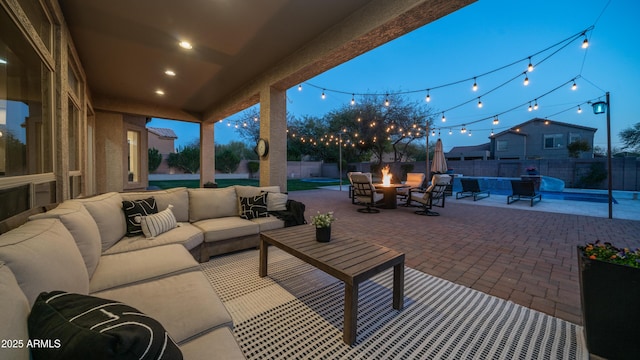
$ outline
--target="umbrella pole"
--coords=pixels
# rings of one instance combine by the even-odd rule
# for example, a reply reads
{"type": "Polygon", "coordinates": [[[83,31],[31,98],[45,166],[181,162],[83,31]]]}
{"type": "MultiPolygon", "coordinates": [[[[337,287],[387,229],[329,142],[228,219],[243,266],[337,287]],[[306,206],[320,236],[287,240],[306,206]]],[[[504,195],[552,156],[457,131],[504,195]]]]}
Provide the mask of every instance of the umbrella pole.
{"type": "Polygon", "coordinates": [[[426,132],[426,178],[429,179],[430,179],[430,170],[429,151],[429,143],[428,145],[429,131],[430,131],[429,126],[428,120],[427,119],[426,132]]]}

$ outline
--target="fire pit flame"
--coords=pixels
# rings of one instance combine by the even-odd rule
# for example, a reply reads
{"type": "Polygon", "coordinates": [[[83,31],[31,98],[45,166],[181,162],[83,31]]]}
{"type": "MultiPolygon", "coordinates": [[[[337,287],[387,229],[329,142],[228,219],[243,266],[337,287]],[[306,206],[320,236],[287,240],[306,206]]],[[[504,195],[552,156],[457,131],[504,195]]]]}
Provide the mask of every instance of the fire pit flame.
{"type": "Polygon", "coordinates": [[[389,164],[381,169],[382,175],[382,182],[383,186],[388,186],[391,184],[392,174],[390,173],[390,169],[389,164]]]}

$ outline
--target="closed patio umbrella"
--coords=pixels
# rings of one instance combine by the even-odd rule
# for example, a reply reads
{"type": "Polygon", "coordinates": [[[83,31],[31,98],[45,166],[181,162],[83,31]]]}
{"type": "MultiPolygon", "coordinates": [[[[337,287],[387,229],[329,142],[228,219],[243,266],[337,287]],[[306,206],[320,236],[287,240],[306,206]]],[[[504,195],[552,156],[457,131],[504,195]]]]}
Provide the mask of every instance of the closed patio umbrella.
{"type": "Polygon", "coordinates": [[[443,150],[443,147],[441,139],[438,139],[435,146],[434,156],[431,167],[431,172],[435,172],[446,173],[448,169],[446,161],[443,150]]]}

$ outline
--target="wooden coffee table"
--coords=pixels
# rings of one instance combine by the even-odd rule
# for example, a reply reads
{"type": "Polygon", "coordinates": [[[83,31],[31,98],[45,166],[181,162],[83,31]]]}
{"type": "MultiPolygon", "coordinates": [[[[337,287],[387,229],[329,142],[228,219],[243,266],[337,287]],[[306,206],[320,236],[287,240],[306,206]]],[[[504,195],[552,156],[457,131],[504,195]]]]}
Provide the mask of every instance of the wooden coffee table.
{"type": "Polygon", "coordinates": [[[385,270],[393,267],[393,308],[399,310],[403,309],[404,301],[404,263],[405,255],[394,250],[350,237],[332,229],[335,233],[329,243],[320,243],[315,240],[315,227],[307,225],[301,225],[274,230],[266,231],[260,234],[260,256],[259,275],[263,277],[267,276],[268,244],[273,245],[344,282],[345,286],[344,327],[343,341],[351,346],[355,342],[357,334],[358,292],[360,283],[385,270]]]}

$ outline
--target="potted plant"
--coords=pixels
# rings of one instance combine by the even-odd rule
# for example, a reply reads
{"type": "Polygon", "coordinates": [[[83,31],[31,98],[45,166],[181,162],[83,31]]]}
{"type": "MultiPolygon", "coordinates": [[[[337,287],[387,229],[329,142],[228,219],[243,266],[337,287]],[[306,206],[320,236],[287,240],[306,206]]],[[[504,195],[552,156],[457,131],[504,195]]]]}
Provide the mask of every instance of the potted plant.
{"type": "Polygon", "coordinates": [[[217,183],[209,181],[203,184],[204,189],[205,188],[216,188],[218,187],[217,183]]]}
{"type": "Polygon", "coordinates": [[[320,242],[329,242],[331,237],[331,223],[337,219],[333,216],[333,212],[321,213],[318,211],[317,215],[311,217],[311,224],[316,227],[316,240],[320,242]]]}
{"type": "Polygon", "coordinates": [[[577,247],[578,257],[580,288],[583,317],[583,327],[588,349],[592,354],[611,359],[627,359],[636,358],[640,352],[640,342],[637,335],[637,329],[640,322],[640,249],[633,251],[626,248],[618,248],[609,243],[602,243],[598,242],[577,247]]]}
{"type": "Polygon", "coordinates": [[[537,168],[534,166],[530,166],[525,169],[528,175],[537,175],[539,174],[537,168]]]}

